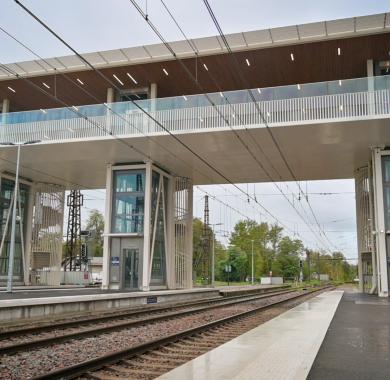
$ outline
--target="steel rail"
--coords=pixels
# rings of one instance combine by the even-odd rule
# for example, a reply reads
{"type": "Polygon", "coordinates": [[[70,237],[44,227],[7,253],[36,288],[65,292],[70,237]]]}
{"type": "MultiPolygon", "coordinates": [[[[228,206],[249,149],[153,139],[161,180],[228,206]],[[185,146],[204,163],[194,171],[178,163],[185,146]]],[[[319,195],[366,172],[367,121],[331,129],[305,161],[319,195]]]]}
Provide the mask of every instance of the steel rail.
{"type": "Polygon", "coordinates": [[[32,380],[65,379],[72,379],[91,371],[97,370],[103,367],[117,362],[125,358],[128,359],[146,352],[191,336],[195,335],[213,328],[218,327],[227,323],[236,321],[281,304],[330,288],[332,286],[327,286],[318,289],[307,291],[303,293],[287,299],[276,301],[236,315],[227,317],[185,330],[181,332],[148,342],[144,343],[125,349],[113,352],[94,359],[87,360],[77,364],[52,371],[33,377],[32,380]]]}
{"type": "Polygon", "coordinates": [[[162,312],[182,308],[195,306],[205,304],[224,302],[228,300],[241,299],[244,297],[254,297],[264,295],[273,294],[281,292],[285,292],[292,289],[286,287],[286,289],[280,289],[271,290],[261,289],[262,291],[239,295],[233,296],[215,297],[189,302],[183,302],[175,303],[171,302],[162,305],[145,307],[145,305],[133,308],[129,311],[128,309],[112,310],[102,315],[95,317],[78,318],[60,322],[42,321],[43,324],[39,326],[35,326],[11,329],[0,331],[0,342],[6,338],[15,337],[27,334],[52,331],[58,328],[66,328],[73,327],[84,324],[105,322],[114,319],[123,319],[123,318],[139,316],[143,314],[149,314],[152,312],[162,312]]]}
{"type": "Polygon", "coordinates": [[[138,327],[143,325],[163,321],[169,319],[195,314],[205,311],[239,304],[273,297],[298,291],[298,290],[290,289],[286,291],[249,297],[241,297],[241,299],[235,300],[227,300],[225,302],[215,305],[207,305],[181,311],[173,311],[160,315],[160,314],[146,318],[115,323],[107,326],[95,327],[81,331],[72,332],[61,335],[41,338],[30,341],[13,344],[0,347],[0,355],[8,354],[8,355],[34,348],[37,348],[67,341],[73,339],[80,339],[99,334],[116,331],[121,329],[138,327]]]}

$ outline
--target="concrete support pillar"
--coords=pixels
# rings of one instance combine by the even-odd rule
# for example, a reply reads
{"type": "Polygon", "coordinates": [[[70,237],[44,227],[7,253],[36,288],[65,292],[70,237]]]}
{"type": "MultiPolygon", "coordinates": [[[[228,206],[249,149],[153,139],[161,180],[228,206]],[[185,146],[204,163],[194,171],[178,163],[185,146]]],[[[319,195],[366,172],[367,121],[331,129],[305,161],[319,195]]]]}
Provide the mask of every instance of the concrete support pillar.
{"type": "Polygon", "coordinates": [[[361,236],[363,228],[365,228],[361,226],[364,224],[363,217],[361,210],[362,196],[362,192],[361,179],[359,175],[359,168],[355,175],[355,186],[356,208],[356,214],[357,230],[358,264],[359,287],[359,291],[362,292],[364,291],[363,262],[362,264],[362,250],[363,252],[362,241],[363,237],[361,236]]]}
{"type": "Polygon", "coordinates": [[[187,282],[185,286],[189,289],[193,287],[193,187],[191,182],[188,189],[188,210],[186,228],[186,264],[187,282]]]}
{"type": "MultiPolygon", "coordinates": [[[[9,111],[10,106],[10,102],[9,99],[3,99],[2,104],[2,115],[0,119],[0,122],[3,124],[7,123],[6,122],[6,115],[9,111]]],[[[1,134],[0,137],[2,141],[4,137],[4,131],[2,128],[1,134]]]]}
{"type": "Polygon", "coordinates": [[[385,215],[383,193],[382,166],[382,156],[380,148],[374,148],[372,151],[372,166],[374,198],[375,228],[376,252],[378,283],[378,295],[381,297],[388,297],[388,276],[386,238],[385,215]]]}
{"type": "Polygon", "coordinates": [[[368,59],[370,60],[367,60],[367,78],[368,100],[368,109],[369,115],[371,115],[375,114],[374,93],[375,88],[374,77],[374,64],[372,59],[368,59]]]}
{"type": "Polygon", "coordinates": [[[175,263],[175,228],[174,224],[175,210],[175,178],[170,177],[168,183],[168,189],[164,189],[167,191],[167,223],[166,255],[167,277],[167,285],[168,289],[176,289],[175,263]]]}
{"type": "Polygon", "coordinates": [[[111,103],[115,102],[115,95],[114,88],[107,88],[107,98],[106,103],[111,103]]]}
{"type": "Polygon", "coordinates": [[[106,170],[106,189],[105,212],[104,218],[105,220],[104,231],[103,254],[103,268],[102,289],[109,289],[110,273],[110,239],[109,235],[111,231],[111,211],[112,189],[112,165],[108,163],[106,170]]]}
{"type": "Polygon", "coordinates": [[[157,84],[155,83],[151,83],[150,86],[150,99],[156,99],[157,97],[157,84]]]}
{"type": "MultiPolygon", "coordinates": [[[[24,244],[25,246],[24,250],[25,258],[24,263],[25,261],[24,274],[24,285],[31,285],[30,276],[31,251],[32,239],[33,214],[34,206],[35,194],[36,190],[35,189],[35,185],[31,185],[28,198],[27,221],[27,226],[25,226],[26,230],[26,239],[24,244]]],[[[60,267],[54,269],[60,271],[60,267]]],[[[61,285],[59,283],[55,285],[61,285]]]]}
{"type": "Polygon", "coordinates": [[[8,99],[3,99],[2,104],[2,113],[4,114],[9,112],[10,106],[10,100],[8,99]]]}
{"type": "Polygon", "coordinates": [[[150,223],[151,219],[151,195],[152,173],[152,165],[149,161],[146,164],[145,189],[144,219],[144,234],[143,249],[142,272],[142,278],[141,289],[144,291],[148,291],[150,288],[150,257],[151,227],[150,223]]]}

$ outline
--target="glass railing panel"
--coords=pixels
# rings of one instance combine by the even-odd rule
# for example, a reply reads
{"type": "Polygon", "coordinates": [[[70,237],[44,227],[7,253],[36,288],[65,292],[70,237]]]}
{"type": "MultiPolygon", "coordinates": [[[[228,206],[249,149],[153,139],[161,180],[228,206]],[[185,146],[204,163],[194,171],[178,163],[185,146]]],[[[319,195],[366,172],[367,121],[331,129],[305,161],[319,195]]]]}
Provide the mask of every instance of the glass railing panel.
{"type": "Polygon", "coordinates": [[[362,92],[374,90],[390,90],[390,76],[379,76],[381,77],[361,78],[302,84],[246,90],[218,92],[208,94],[186,95],[148,100],[141,100],[133,102],[124,102],[112,103],[108,105],[102,104],[31,111],[16,112],[1,115],[0,124],[16,124],[78,119],[83,117],[96,118],[108,116],[118,116],[122,118],[127,115],[142,114],[142,109],[148,112],[152,112],[208,107],[214,105],[219,106],[230,104],[250,103],[254,100],[260,102],[289,99],[362,92]]]}

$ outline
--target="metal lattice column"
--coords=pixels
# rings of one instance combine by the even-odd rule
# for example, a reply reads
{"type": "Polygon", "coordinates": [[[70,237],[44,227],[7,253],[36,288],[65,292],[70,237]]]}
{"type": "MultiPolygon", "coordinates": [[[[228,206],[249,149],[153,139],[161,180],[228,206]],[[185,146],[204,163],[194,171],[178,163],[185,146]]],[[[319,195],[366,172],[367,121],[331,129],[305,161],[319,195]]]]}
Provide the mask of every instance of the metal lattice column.
{"type": "Polygon", "coordinates": [[[66,251],[66,255],[65,259],[63,263],[64,270],[74,271],[81,270],[80,250],[81,246],[81,240],[80,236],[81,232],[81,207],[83,204],[83,196],[79,190],[72,190],[67,197],[67,205],[69,209],[68,217],[67,234],[66,251]]]}

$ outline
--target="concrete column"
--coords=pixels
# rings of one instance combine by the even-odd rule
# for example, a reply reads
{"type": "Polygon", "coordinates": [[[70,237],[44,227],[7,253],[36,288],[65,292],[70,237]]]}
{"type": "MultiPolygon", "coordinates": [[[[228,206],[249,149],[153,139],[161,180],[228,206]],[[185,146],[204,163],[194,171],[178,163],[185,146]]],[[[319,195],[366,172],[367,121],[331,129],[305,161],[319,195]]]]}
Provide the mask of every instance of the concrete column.
{"type": "Polygon", "coordinates": [[[363,275],[362,254],[363,249],[362,245],[362,241],[363,237],[361,236],[362,232],[362,225],[365,222],[362,220],[361,209],[362,187],[359,181],[361,181],[358,174],[359,170],[358,168],[355,175],[355,186],[356,208],[356,214],[357,230],[358,264],[359,287],[359,291],[362,292],[364,291],[363,281],[364,281],[363,275]]]}
{"type": "Polygon", "coordinates": [[[102,289],[109,289],[110,273],[110,239],[109,234],[111,231],[111,213],[112,201],[111,203],[112,195],[112,165],[108,163],[106,170],[106,191],[105,210],[105,214],[104,218],[105,220],[104,231],[103,254],[103,268],[102,285],[102,289]]]}
{"type": "Polygon", "coordinates": [[[155,83],[151,83],[150,86],[150,99],[156,99],[157,97],[157,84],[155,83]]]}
{"type": "Polygon", "coordinates": [[[141,289],[144,291],[148,291],[150,288],[150,250],[151,222],[150,224],[151,216],[151,194],[152,172],[152,165],[149,161],[146,164],[145,197],[144,212],[144,237],[143,246],[142,269],[142,278],[141,289]]]}
{"type": "MultiPolygon", "coordinates": [[[[26,238],[24,243],[25,247],[24,248],[25,257],[24,264],[25,262],[24,273],[24,285],[30,285],[30,272],[31,252],[32,236],[33,214],[35,195],[36,191],[34,183],[30,188],[28,199],[27,219],[26,234],[26,238]]],[[[56,267],[55,270],[60,271],[61,267],[56,267]]],[[[61,282],[57,281],[59,282],[55,285],[59,286],[61,282]]],[[[58,278],[59,281],[59,275],[58,278]]]]}
{"type": "MultiPolygon", "coordinates": [[[[0,123],[5,124],[6,122],[6,115],[9,111],[10,106],[10,102],[9,99],[3,99],[2,104],[2,115],[0,119],[0,123]]],[[[4,128],[2,128],[0,133],[0,137],[1,141],[4,141],[4,135],[5,133],[4,128]]]]}
{"type": "MultiPolygon", "coordinates": [[[[157,90],[157,84],[155,83],[151,83],[150,86],[149,97],[150,95],[150,112],[152,116],[154,116],[156,111],[156,106],[157,90]]],[[[145,123],[144,122],[145,127],[148,132],[156,132],[157,125],[151,120],[148,116],[144,115],[144,119],[145,123]]]]}
{"type": "Polygon", "coordinates": [[[368,59],[370,60],[367,60],[367,78],[368,100],[368,109],[369,115],[371,115],[375,114],[374,93],[375,88],[374,79],[374,64],[372,59],[368,59]]]}
{"type": "Polygon", "coordinates": [[[111,103],[115,102],[115,93],[113,88],[107,88],[107,98],[106,103],[111,103]]]}
{"type": "Polygon", "coordinates": [[[188,206],[188,210],[186,226],[186,265],[187,279],[186,288],[192,288],[193,286],[193,227],[193,190],[192,181],[190,181],[188,189],[188,200],[187,198],[188,206]]]}
{"type": "Polygon", "coordinates": [[[175,263],[175,237],[174,224],[175,204],[175,200],[174,196],[175,192],[175,178],[170,176],[168,183],[168,189],[164,189],[167,191],[167,234],[166,232],[167,239],[166,244],[167,248],[166,253],[167,279],[167,285],[168,289],[176,289],[175,263]]]}
{"type": "Polygon", "coordinates": [[[385,225],[383,192],[382,169],[382,157],[380,148],[374,148],[372,151],[373,184],[374,190],[374,202],[375,224],[375,235],[377,255],[376,254],[378,277],[378,295],[381,297],[388,297],[388,285],[387,262],[386,236],[385,225]]]}

